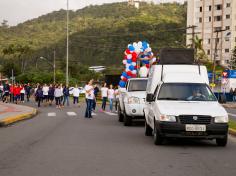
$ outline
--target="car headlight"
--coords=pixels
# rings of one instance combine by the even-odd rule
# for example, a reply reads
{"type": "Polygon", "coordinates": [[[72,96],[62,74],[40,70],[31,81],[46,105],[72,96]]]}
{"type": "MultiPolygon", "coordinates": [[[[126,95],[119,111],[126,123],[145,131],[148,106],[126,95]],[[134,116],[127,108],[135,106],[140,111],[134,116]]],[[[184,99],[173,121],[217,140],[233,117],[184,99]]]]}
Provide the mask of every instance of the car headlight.
{"type": "Polygon", "coordinates": [[[217,123],[228,123],[228,120],[229,122],[228,116],[218,116],[214,118],[214,122],[217,123]]]}
{"type": "Polygon", "coordinates": [[[176,117],[173,115],[161,115],[160,117],[160,121],[171,122],[176,122],[176,117]]]}
{"type": "Polygon", "coordinates": [[[129,97],[128,100],[128,104],[140,104],[140,102],[139,98],[135,97],[129,97]]]}

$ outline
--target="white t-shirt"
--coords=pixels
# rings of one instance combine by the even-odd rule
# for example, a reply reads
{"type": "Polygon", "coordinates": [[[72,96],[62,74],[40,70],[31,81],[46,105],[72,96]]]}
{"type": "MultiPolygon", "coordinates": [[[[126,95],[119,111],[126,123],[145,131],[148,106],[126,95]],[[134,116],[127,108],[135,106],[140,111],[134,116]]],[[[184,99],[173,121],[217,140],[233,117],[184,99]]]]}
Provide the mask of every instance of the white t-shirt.
{"type": "Polygon", "coordinates": [[[86,94],[85,92],[86,98],[87,99],[94,99],[95,98],[94,93],[94,91],[93,86],[89,85],[86,85],[85,88],[86,94]],[[89,92],[88,93],[88,91],[89,91],[89,92]]]}
{"type": "Polygon", "coordinates": [[[23,87],[20,92],[20,93],[25,94],[25,89],[23,87]]]}
{"type": "Polygon", "coordinates": [[[80,93],[80,92],[79,88],[74,88],[72,92],[73,96],[75,97],[79,97],[80,93]]]}
{"type": "Polygon", "coordinates": [[[109,89],[108,92],[108,98],[110,99],[114,99],[115,92],[114,89],[109,89]]]}
{"type": "Polygon", "coordinates": [[[49,87],[48,86],[44,86],[42,89],[43,93],[43,95],[48,95],[49,87]]]}
{"type": "Polygon", "coordinates": [[[102,97],[107,97],[108,95],[108,88],[106,87],[102,87],[101,89],[101,93],[102,97]]]}

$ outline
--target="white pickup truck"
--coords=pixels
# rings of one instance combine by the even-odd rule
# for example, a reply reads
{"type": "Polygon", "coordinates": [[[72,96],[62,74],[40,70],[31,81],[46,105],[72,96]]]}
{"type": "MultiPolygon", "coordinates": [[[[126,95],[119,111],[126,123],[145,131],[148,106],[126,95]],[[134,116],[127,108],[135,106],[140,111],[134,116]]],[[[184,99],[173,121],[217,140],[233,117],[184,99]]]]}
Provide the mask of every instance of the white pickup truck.
{"type": "Polygon", "coordinates": [[[132,125],[132,120],[135,119],[144,119],[144,113],[143,109],[145,105],[146,93],[147,82],[147,78],[132,78],[128,80],[128,81],[125,88],[120,88],[119,90],[119,94],[118,113],[118,118],[120,122],[124,122],[124,126],[128,126],[132,125]]]}
{"type": "Polygon", "coordinates": [[[145,115],[145,134],[148,136],[154,135],[154,143],[158,145],[162,144],[165,138],[183,138],[206,139],[216,139],[216,143],[220,146],[224,146],[227,144],[228,128],[228,115],[224,108],[219,104],[215,96],[212,92],[209,86],[209,82],[207,74],[207,70],[205,66],[193,65],[157,65],[152,67],[149,76],[147,90],[146,105],[144,109],[145,115]]]}

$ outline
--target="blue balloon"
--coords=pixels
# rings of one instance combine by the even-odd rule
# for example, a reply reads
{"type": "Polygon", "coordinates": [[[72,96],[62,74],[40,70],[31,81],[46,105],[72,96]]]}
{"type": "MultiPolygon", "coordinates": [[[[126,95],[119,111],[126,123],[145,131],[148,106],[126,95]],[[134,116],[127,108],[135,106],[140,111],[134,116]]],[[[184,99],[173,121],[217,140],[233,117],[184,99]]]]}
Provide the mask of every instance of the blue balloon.
{"type": "Polygon", "coordinates": [[[127,59],[127,63],[130,64],[132,63],[132,60],[131,59],[127,59]]]}
{"type": "Polygon", "coordinates": [[[125,87],[126,83],[125,82],[121,80],[119,83],[119,86],[123,88],[125,87]]]}
{"type": "Polygon", "coordinates": [[[123,77],[127,77],[127,73],[125,72],[123,72],[122,75],[123,77]]]}
{"type": "Polygon", "coordinates": [[[145,64],[149,64],[149,61],[145,60],[143,60],[142,63],[145,64]]]}
{"type": "Polygon", "coordinates": [[[130,79],[131,77],[132,76],[127,76],[127,79],[130,79]]]}
{"type": "Polygon", "coordinates": [[[142,44],[142,46],[144,50],[148,48],[148,43],[145,41],[143,41],[142,44]]]}
{"type": "Polygon", "coordinates": [[[131,51],[135,51],[135,49],[133,45],[129,45],[128,49],[131,51]]]}
{"type": "Polygon", "coordinates": [[[129,68],[132,72],[134,70],[134,66],[132,65],[130,65],[129,68]]]}

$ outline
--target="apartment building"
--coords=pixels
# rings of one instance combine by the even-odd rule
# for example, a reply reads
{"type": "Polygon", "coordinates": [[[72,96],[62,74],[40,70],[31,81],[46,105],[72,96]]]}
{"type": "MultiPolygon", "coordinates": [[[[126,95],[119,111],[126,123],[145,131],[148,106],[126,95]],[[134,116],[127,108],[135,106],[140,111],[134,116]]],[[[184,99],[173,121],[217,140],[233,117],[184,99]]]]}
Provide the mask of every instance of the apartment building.
{"type": "MultiPolygon", "coordinates": [[[[216,57],[216,61],[217,61],[226,66],[230,64],[229,63],[231,58],[231,50],[235,47],[236,39],[236,0],[188,0],[187,19],[187,26],[196,26],[195,31],[196,35],[203,39],[203,47],[208,55],[209,59],[213,60],[214,58],[216,42],[218,42],[217,52],[216,57]],[[218,34],[218,39],[215,31],[223,30],[226,29],[226,31],[220,32],[218,34]]],[[[187,45],[191,44],[192,35],[188,35],[194,31],[191,29],[187,29],[187,45]]]]}

